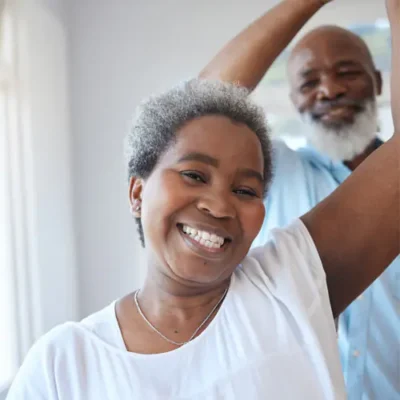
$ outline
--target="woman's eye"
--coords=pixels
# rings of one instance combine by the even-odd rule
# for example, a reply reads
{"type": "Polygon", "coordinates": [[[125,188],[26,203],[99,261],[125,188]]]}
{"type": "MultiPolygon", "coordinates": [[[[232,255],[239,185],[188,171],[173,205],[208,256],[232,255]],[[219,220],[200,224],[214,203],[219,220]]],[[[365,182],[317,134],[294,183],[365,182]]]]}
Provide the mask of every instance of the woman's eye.
{"type": "Polygon", "coordinates": [[[187,178],[193,181],[202,182],[200,183],[205,183],[205,179],[201,174],[194,171],[184,171],[180,174],[187,178]]]}

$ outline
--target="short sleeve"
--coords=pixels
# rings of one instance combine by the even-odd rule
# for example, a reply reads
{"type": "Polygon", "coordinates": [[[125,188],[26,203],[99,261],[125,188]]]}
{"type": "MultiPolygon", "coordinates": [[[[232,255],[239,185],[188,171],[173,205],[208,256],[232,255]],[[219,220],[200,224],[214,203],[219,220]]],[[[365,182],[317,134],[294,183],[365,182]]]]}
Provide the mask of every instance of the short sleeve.
{"type": "Polygon", "coordinates": [[[57,386],[54,374],[57,348],[56,344],[59,339],[68,328],[68,324],[63,324],[53,329],[37,341],[32,347],[28,353],[12,384],[7,396],[6,400],[58,400],[57,386]]]}
{"type": "Polygon", "coordinates": [[[316,247],[306,227],[300,219],[296,219],[293,223],[286,228],[278,228],[271,231],[271,238],[264,246],[253,249],[249,255],[249,261],[252,266],[248,271],[254,274],[253,278],[263,282],[269,291],[293,307],[301,307],[310,313],[322,300],[329,311],[331,313],[324,269],[316,247]]]}

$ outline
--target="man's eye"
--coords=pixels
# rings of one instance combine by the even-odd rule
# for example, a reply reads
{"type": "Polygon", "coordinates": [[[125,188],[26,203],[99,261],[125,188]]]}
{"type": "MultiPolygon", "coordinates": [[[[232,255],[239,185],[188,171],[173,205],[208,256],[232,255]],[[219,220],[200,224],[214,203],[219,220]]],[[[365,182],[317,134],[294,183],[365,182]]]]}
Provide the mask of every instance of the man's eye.
{"type": "Polygon", "coordinates": [[[311,89],[317,86],[319,81],[317,79],[313,79],[305,82],[301,85],[300,90],[303,91],[309,89],[311,89]]]}
{"type": "Polygon", "coordinates": [[[234,192],[239,195],[244,196],[253,197],[257,197],[257,193],[255,191],[250,189],[241,188],[234,191],[234,192]]]}
{"type": "Polygon", "coordinates": [[[206,181],[204,177],[199,173],[194,171],[185,171],[181,172],[181,175],[193,181],[195,181],[205,183],[206,181]]]}
{"type": "Polygon", "coordinates": [[[356,77],[360,75],[361,73],[361,71],[355,70],[341,70],[343,71],[339,71],[338,74],[339,76],[348,77],[356,77]]]}

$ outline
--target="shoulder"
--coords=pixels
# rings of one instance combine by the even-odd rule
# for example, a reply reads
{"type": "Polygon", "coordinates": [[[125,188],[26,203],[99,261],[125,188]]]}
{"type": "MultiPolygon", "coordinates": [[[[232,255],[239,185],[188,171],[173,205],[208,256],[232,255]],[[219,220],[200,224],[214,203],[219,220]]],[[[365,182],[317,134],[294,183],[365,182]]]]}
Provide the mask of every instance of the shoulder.
{"type": "Polygon", "coordinates": [[[75,353],[75,344],[79,339],[80,331],[76,323],[69,322],[54,328],[36,342],[29,351],[11,386],[7,399],[11,400],[18,399],[45,399],[52,400],[58,399],[58,394],[56,378],[56,372],[59,368],[59,361],[66,354],[70,355],[75,353]]]}
{"type": "Polygon", "coordinates": [[[30,366],[34,366],[38,364],[42,365],[44,368],[53,369],[56,363],[61,360],[71,356],[76,353],[77,348],[84,341],[85,331],[75,322],[68,322],[54,328],[39,339],[37,341],[28,352],[20,371],[29,370],[30,366]]]}
{"type": "Polygon", "coordinates": [[[273,185],[279,185],[299,180],[308,168],[309,160],[304,156],[303,152],[291,149],[286,143],[281,140],[272,140],[272,157],[274,178],[273,181],[273,185]]]}
{"type": "Polygon", "coordinates": [[[272,145],[273,158],[275,162],[279,162],[282,158],[290,157],[288,158],[295,160],[300,160],[302,157],[302,153],[294,150],[289,147],[283,140],[275,140],[277,139],[271,141],[272,145]]]}
{"type": "Polygon", "coordinates": [[[112,304],[90,315],[79,322],[67,322],[56,327],[51,330],[41,338],[38,341],[33,348],[37,347],[42,350],[45,349],[48,351],[69,351],[80,342],[87,339],[87,337],[94,336],[102,339],[104,332],[113,324],[113,313],[115,301],[112,304]]]}
{"type": "Polygon", "coordinates": [[[67,322],[52,329],[38,340],[32,348],[29,353],[31,357],[36,354],[39,355],[47,354],[47,357],[52,354],[60,353],[71,354],[71,350],[82,344],[82,342],[94,337],[103,340],[107,335],[107,329],[112,330],[116,325],[115,312],[113,315],[115,301],[112,304],[97,312],[90,315],[79,322],[67,322]]]}
{"type": "Polygon", "coordinates": [[[67,322],[52,329],[38,340],[29,351],[24,360],[23,364],[19,370],[10,390],[8,399],[35,398],[58,399],[58,391],[60,383],[64,382],[64,377],[67,372],[72,370],[76,371],[83,368],[86,360],[94,350],[93,341],[104,344],[96,347],[103,349],[112,341],[112,337],[105,328],[113,326],[112,312],[110,310],[111,305],[79,322],[67,322]]]}
{"type": "Polygon", "coordinates": [[[311,304],[313,300],[326,285],[326,278],[320,257],[313,241],[306,227],[300,219],[296,219],[292,224],[285,228],[279,228],[271,230],[270,240],[263,246],[254,248],[249,254],[244,261],[242,271],[247,275],[250,280],[262,283],[266,287],[268,291],[272,292],[279,296],[289,293],[292,295],[301,296],[306,304],[311,304]]]}
{"type": "MultiPolygon", "coordinates": [[[[291,224],[284,228],[276,228],[271,230],[270,239],[264,246],[257,247],[250,251],[249,258],[253,259],[265,267],[265,269],[273,271],[274,269],[281,270],[281,266],[276,265],[276,262],[290,262],[290,265],[306,262],[311,266],[322,267],[319,255],[311,236],[301,219],[297,217],[291,224]]],[[[323,268],[322,271],[313,271],[317,273],[323,272],[323,268]]]]}
{"type": "Polygon", "coordinates": [[[54,357],[59,359],[73,356],[74,352],[80,351],[87,341],[95,340],[115,346],[115,339],[118,327],[115,315],[115,301],[108,306],[97,312],[90,315],[79,322],[67,322],[54,328],[37,341],[29,353],[33,355],[44,355],[48,359],[54,357]]]}
{"type": "Polygon", "coordinates": [[[32,347],[28,355],[29,356],[44,355],[48,356],[50,354],[62,351],[63,349],[68,350],[73,343],[82,335],[82,331],[79,327],[79,324],[75,322],[67,322],[55,327],[39,339],[32,347]]]}

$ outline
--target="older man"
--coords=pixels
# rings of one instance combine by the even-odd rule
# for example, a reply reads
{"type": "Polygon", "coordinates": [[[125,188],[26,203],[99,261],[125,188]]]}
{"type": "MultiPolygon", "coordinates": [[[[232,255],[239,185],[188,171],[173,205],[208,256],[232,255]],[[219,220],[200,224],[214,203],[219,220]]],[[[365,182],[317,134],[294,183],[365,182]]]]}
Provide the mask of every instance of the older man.
{"type": "MultiPolygon", "coordinates": [[[[313,31],[300,40],[292,51],[288,65],[288,77],[291,89],[291,99],[307,127],[308,146],[296,152],[292,151],[282,143],[275,143],[275,177],[266,202],[266,216],[264,225],[254,244],[264,243],[271,228],[288,224],[293,219],[305,213],[337,188],[381,143],[378,137],[377,96],[381,94],[382,80],[366,44],[355,34],[336,26],[324,26],[313,31]]],[[[339,323],[339,342],[342,362],[350,400],[373,399],[400,399],[400,262],[398,258],[379,279],[342,314],[339,323]]],[[[285,0],[252,24],[224,47],[221,51],[201,73],[203,77],[234,81],[253,89],[279,54],[278,48],[283,43],[288,44],[298,30],[325,2],[319,0],[285,0]],[[291,28],[282,29],[281,21],[289,15],[286,11],[289,7],[297,9],[297,14],[291,16],[291,28]]],[[[377,247],[376,252],[386,251],[377,247]]]]}

